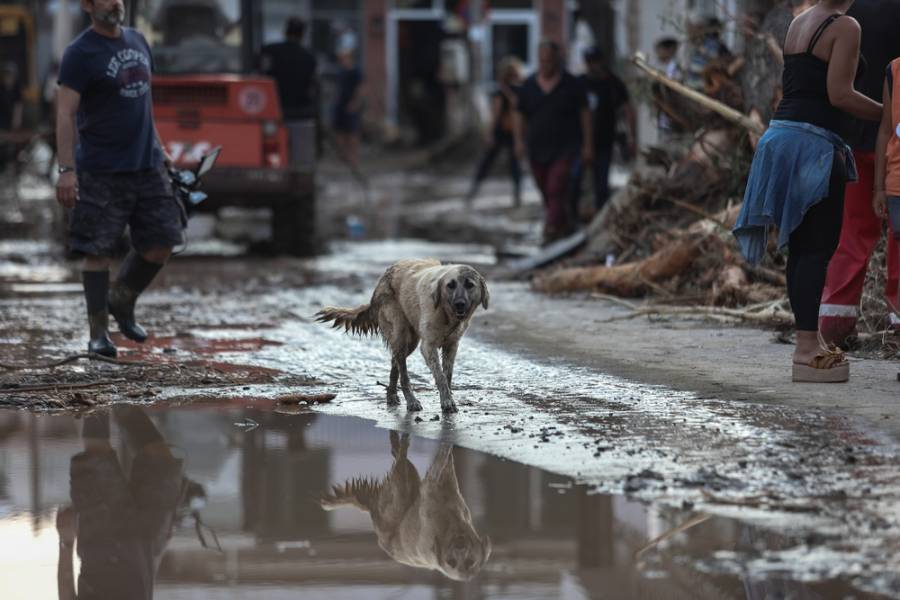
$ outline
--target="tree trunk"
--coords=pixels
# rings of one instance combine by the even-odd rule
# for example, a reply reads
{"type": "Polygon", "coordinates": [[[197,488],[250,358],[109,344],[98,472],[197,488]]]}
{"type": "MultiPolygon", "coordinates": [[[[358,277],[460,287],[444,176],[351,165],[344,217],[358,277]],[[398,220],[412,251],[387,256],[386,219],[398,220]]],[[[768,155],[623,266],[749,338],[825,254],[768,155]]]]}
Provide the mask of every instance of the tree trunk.
{"type": "Polygon", "coordinates": [[[684,239],[671,242],[657,252],[643,260],[609,267],[601,266],[562,269],[536,279],[533,286],[536,290],[548,293],[555,293],[582,290],[598,290],[624,297],[636,297],[642,295],[655,284],[673,277],[687,270],[699,254],[703,239],[684,239]]]}

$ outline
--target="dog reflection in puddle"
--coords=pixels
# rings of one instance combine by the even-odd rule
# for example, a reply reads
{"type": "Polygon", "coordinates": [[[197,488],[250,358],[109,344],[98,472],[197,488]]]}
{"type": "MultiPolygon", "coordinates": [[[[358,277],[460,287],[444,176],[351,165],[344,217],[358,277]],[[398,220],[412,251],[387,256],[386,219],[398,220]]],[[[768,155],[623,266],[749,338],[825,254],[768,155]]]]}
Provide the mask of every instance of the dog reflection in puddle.
{"type": "Polygon", "coordinates": [[[391,431],[390,436],[393,465],[387,476],[379,481],[366,478],[354,479],[336,487],[320,501],[326,511],[350,505],[368,513],[371,517],[380,547],[394,560],[405,565],[439,571],[451,579],[462,581],[469,580],[479,573],[491,555],[491,542],[488,536],[480,537],[473,526],[470,512],[459,490],[451,446],[441,445],[424,478],[420,478],[417,469],[407,457],[410,436],[391,431]]]}

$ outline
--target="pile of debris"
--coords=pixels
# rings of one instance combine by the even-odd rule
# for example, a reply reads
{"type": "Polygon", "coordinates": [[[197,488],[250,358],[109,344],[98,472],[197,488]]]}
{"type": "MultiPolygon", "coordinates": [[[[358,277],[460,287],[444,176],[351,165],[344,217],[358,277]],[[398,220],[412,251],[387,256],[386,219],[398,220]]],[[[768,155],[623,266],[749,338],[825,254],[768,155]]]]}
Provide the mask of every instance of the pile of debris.
{"type": "Polygon", "coordinates": [[[680,148],[675,144],[651,148],[644,153],[645,164],[633,173],[628,184],[613,197],[587,228],[580,253],[537,274],[532,283],[536,290],[553,293],[587,290],[625,298],[651,296],[670,304],[734,308],[752,306],[778,307],[778,321],[790,321],[789,311],[783,310],[785,288],[783,261],[772,244],[762,267],[751,267],[741,257],[731,232],[737,217],[754,146],[764,128],[759,116],[749,117],[743,112],[741,90],[722,65],[710,65],[704,92],[696,91],[653,70],[639,54],[633,62],[651,81],[667,90],[666,96],[654,91],[654,97],[663,97],[669,114],[676,108],[681,122],[694,134],[689,146],[680,148]]]}
{"type": "MultiPolygon", "coordinates": [[[[780,78],[782,62],[780,42],[793,15],[790,7],[784,3],[759,16],[760,27],[743,26],[747,41],[744,56],[706,67],[703,91],[692,89],[649,67],[642,56],[636,55],[633,63],[651,85],[655,105],[694,136],[689,148],[683,150],[670,146],[651,148],[644,153],[645,165],[634,171],[627,185],[617,192],[587,228],[512,269],[518,273],[534,273],[533,288],[546,293],[586,291],[613,297],[634,310],[623,318],[663,312],[670,314],[699,314],[721,320],[739,320],[787,326],[793,324],[786,293],[784,270],[785,256],[777,251],[774,234],[770,237],[768,250],[761,266],[752,266],[743,261],[731,232],[738,215],[754,148],[781,97],[780,78]],[[647,298],[642,307],[621,298],[647,298]]],[[[860,332],[873,333],[886,329],[885,304],[881,296],[882,284],[871,272],[880,273],[882,268],[871,270],[861,308],[860,332]]]]}
{"type": "Polygon", "coordinates": [[[689,151],[679,159],[663,148],[653,148],[646,156],[649,164],[634,172],[627,186],[619,191],[588,227],[585,242],[579,254],[538,273],[533,281],[534,288],[547,294],[584,290],[600,292],[624,298],[633,298],[651,295],[668,303],[731,307],[766,304],[783,301],[785,286],[781,258],[772,249],[763,266],[751,267],[741,257],[730,231],[740,210],[741,193],[752,154],[748,136],[742,126],[700,131],[689,151]]]}

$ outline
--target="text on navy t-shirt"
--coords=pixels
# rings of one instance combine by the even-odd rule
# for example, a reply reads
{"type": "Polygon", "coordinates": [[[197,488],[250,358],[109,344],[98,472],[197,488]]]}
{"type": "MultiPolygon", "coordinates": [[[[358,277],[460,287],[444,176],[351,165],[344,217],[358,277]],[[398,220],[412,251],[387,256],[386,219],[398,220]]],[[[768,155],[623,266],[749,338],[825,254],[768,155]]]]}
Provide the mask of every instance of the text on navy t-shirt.
{"type": "Polygon", "coordinates": [[[156,168],[162,163],[162,154],[156,139],[153,118],[151,92],[152,53],[144,37],[135,29],[123,28],[119,38],[106,37],[91,29],[84,31],[67,47],[62,60],[58,78],[58,83],[81,94],[77,117],[78,141],[76,152],[76,165],[79,170],[90,172],[125,172],[156,168]]]}

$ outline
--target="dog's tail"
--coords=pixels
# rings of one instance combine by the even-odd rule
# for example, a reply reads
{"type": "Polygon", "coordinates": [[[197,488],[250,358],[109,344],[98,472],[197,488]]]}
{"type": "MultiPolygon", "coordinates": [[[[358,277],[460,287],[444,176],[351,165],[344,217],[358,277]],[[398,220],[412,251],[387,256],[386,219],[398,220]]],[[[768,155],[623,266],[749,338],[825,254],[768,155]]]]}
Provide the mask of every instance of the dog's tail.
{"type": "Polygon", "coordinates": [[[377,312],[369,303],[355,308],[327,307],[316,313],[316,321],[324,323],[333,322],[333,328],[343,327],[346,332],[364,336],[372,335],[378,332],[377,312]]]}
{"type": "Polygon", "coordinates": [[[344,484],[333,487],[331,493],[324,495],[320,500],[320,504],[324,510],[330,511],[345,506],[353,506],[365,512],[369,512],[374,504],[381,487],[379,483],[367,478],[351,479],[344,484]]]}

